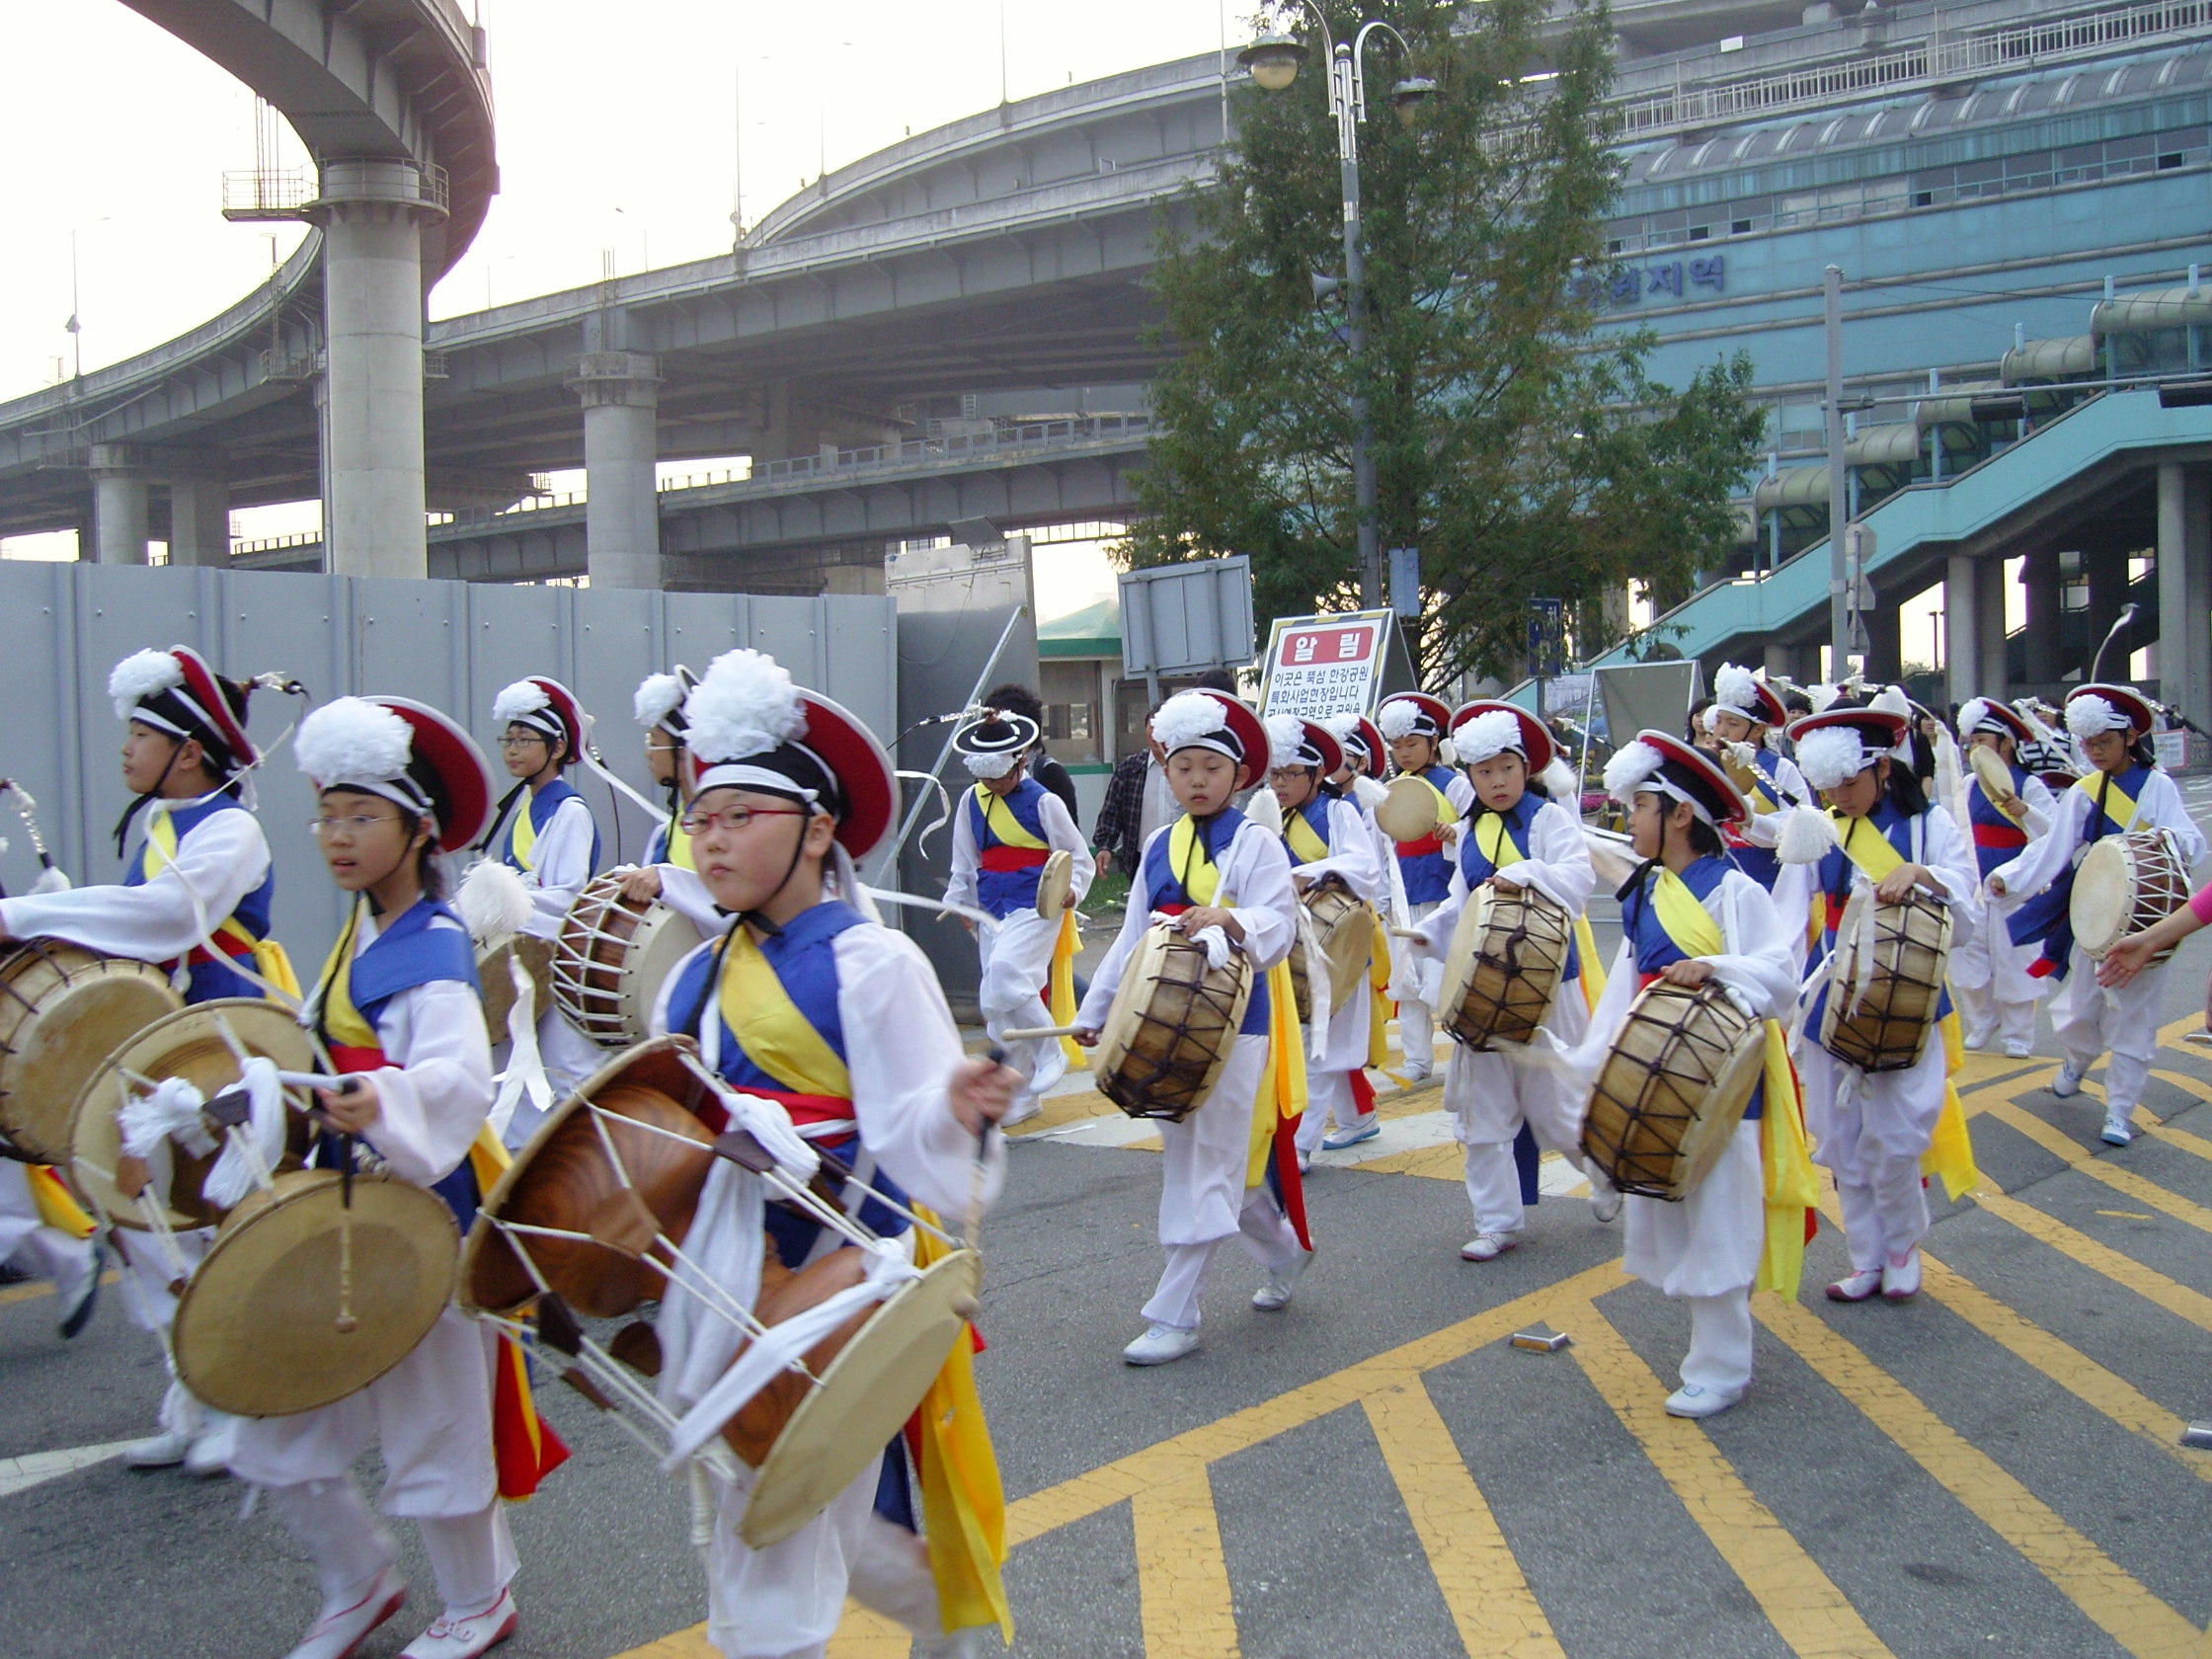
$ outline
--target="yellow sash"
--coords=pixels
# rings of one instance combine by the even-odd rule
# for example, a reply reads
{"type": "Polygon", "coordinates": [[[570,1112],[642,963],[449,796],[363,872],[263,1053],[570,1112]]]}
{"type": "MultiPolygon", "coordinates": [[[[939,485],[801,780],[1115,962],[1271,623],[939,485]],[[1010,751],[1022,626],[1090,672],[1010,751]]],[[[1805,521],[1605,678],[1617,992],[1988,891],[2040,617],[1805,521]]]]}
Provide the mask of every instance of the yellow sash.
{"type": "Polygon", "coordinates": [[[853,1085],[845,1063],[792,1000],[775,972],[744,926],[739,925],[725,954],[719,995],[720,1015],[748,1057],[789,1092],[851,1099],[853,1085]]]}
{"type": "Polygon", "coordinates": [[[509,847],[514,862],[522,871],[534,873],[534,847],[537,835],[530,812],[530,801],[526,792],[510,821],[509,847]]]}
{"type": "Polygon", "coordinates": [[[1392,972],[1387,926],[1379,910],[1375,916],[1373,940],[1371,944],[1369,977],[1370,994],[1370,1041],[1367,1066],[1372,1068],[1382,1068],[1387,1061],[1387,1044],[1385,1026],[1393,1005],[1385,993],[1392,972]]]}
{"type": "Polygon", "coordinates": [[[1295,1003],[1295,990],[1287,958],[1267,972],[1267,985],[1270,1000],[1268,1065],[1259,1086],[1253,1111],[1245,1186],[1249,1189],[1263,1182],[1278,1123],[1296,1120],[1305,1111],[1308,1098],[1306,1064],[1295,1003]]]}
{"type": "Polygon", "coordinates": [[[56,1229],[75,1239],[81,1240],[90,1237],[95,1229],[95,1224],[75,1199],[52,1167],[28,1163],[25,1167],[26,1177],[42,1225],[56,1229]]]}
{"type": "MultiPolygon", "coordinates": [[[[1805,1212],[1816,1204],[1818,1191],[1803,1124],[1799,1087],[1779,1022],[1765,1020],[1764,1103],[1761,1127],[1764,1216],[1764,1245],[1754,1289],[1771,1290],[1791,1301],[1798,1295],[1805,1236],[1805,1212]]],[[[1654,914],[1675,945],[1688,956],[1706,957],[1727,953],[1726,939],[1718,923],[1678,875],[1661,868],[1652,893],[1654,914]]]]}
{"type": "MultiPolygon", "coordinates": [[[[1579,914],[1574,918],[1573,929],[1579,955],[1580,969],[1579,987],[1588,1012],[1594,1012],[1605,988],[1605,976],[1586,914],[1579,914]]],[[[1526,860],[1511,838],[1503,818],[1494,813],[1486,813],[1477,820],[1474,831],[1478,848],[1497,869],[1526,860]]]]}
{"type": "MultiPolygon", "coordinates": [[[[358,920],[366,900],[358,898],[321,975],[321,1022],[331,1041],[342,1047],[382,1051],[381,1039],[372,1025],[359,1012],[350,996],[350,977],[358,920]]],[[[481,1126],[467,1152],[481,1194],[488,1193],[513,1159],[487,1121],[481,1126]]]]}
{"type": "MultiPolygon", "coordinates": [[[[1074,1024],[1077,1007],[1074,986],[1073,964],[1079,949],[1079,936],[1074,908],[1063,911],[1050,962],[1048,983],[1049,1008],[1052,1023],[1057,1026],[1068,1026],[1074,1024]]],[[[1087,1067],[1087,1052],[1068,1038],[1061,1038],[1061,1046],[1070,1068],[1087,1067]]]]}
{"type": "Polygon", "coordinates": [[[2075,780],[2074,787],[2084,792],[2094,807],[2101,790],[2104,796],[2103,815],[2123,830],[2130,829],[2136,808],[2135,800],[2121,789],[2115,776],[2107,789],[2102,781],[2107,774],[2094,772],[2075,780]]]}
{"type": "Polygon", "coordinates": [[[1332,850],[1328,843],[1315,831],[1302,809],[1287,816],[1285,837],[1295,861],[1301,864],[1312,863],[1328,858],[1332,850]]]}
{"type": "MultiPolygon", "coordinates": [[[[1964,1052],[1960,1022],[1955,1008],[1938,1025],[1945,1056],[1945,1100],[1921,1166],[1924,1175],[1939,1177],[1949,1198],[1955,1201],[1974,1188],[1980,1179],[1962,1107],[1953,1079],[1963,1065],[1964,1052]]],[[[1846,818],[1831,811],[1831,816],[1837,818],[1847,857],[1873,882],[1878,883],[1906,862],[1886,836],[1865,820],[1846,818]],[[1856,832],[1862,825],[1868,833],[1856,832]]],[[[2133,803],[2123,798],[2128,815],[2132,817],[2133,803]]],[[[2107,815],[2121,821],[2107,806],[2107,815]]]]}
{"type": "Polygon", "coordinates": [[[984,814],[988,829],[1000,844],[1031,849],[1045,849],[1049,843],[1023,827],[1004,799],[980,781],[975,788],[976,799],[984,814]]]}
{"type": "MultiPolygon", "coordinates": [[[[296,1003],[301,991],[292,964],[281,943],[274,939],[258,939],[234,916],[226,918],[211,930],[214,938],[232,940],[248,946],[247,955],[256,973],[296,1003]]],[[[151,879],[159,867],[154,860],[158,852],[162,865],[174,865],[179,843],[173,820],[167,812],[155,812],[149,819],[139,860],[143,879],[151,879]]]]}
{"type": "Polygon", "coordinates": [[[1219,872],[1198,833],[1193,820],[1186,814],[1178,819],[1170,830],[1169,850],[1170,872],[1178,877],[1193,906],[1211,906],[1219,885],[1219,872]]]}
{"type": "Polygon", "coordinates": [[[668,864],[684,870],[695,871],[696,866],[691,837],[681,827],[680,823],[671,822],[664,860],[668,864]]]}

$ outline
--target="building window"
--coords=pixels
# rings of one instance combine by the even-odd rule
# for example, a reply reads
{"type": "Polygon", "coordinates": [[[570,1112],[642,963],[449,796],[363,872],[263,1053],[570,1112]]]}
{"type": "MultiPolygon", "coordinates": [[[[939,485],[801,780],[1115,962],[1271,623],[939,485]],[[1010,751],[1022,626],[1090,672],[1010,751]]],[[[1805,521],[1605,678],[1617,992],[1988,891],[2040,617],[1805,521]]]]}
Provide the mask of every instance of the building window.
{"type": "Polygon", "coordinates": [[[1688,240],[1695,242],[1710,239],[1710,228],[1706,226],[1694,226],[1688,230],[1688,240]]]}
{"type": "Polygon", "coordinates": [[[1913,194],[1912,202],[1915,207],[1931,207],[1934,202],[1934,193],[1930,191],[1918,191],[1913,194]]]}
{"type": "Polygon", "coordinates": [[[2179,152],[2165,152],[2157,157],[2157,168],[2161,171],[2178,169],[2183,165],[2183,155],[2179,152]]]}
{"type": "Polygon", "coordinates": [[[1753,222],[1750,218],[1732,219],[1730,226],[1730,234],[1735,235],[1749,234],[1753,228],[1753,222]]]}

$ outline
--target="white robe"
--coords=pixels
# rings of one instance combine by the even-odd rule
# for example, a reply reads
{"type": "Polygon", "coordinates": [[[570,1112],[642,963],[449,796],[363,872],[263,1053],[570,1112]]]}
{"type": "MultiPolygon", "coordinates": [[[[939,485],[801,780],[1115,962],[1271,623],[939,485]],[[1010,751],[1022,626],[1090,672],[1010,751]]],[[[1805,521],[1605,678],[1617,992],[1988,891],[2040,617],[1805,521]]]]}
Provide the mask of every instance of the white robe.
{"type": "MultiPolygon", "coordinates": [[[[1329,852],[1325,857],[1294,866],[1293,875],[1314,883],[1329,875],[1335,875],[1355,897],[1372,906],[1384,902],[1386,892],[1379,849],[1379,833],[1364,811],[1349,797],[1329,801],[1326,818],[1329,852]]],[[[1360,991],[1329,1011],[1322,1052],[1310,1070],[1324,1074],[1348,1073],[1364,1069],[1369,1050],[1371,1001],[1364,980],[1360,991]]]]}
{"type": "MultiPolygon", "coordinates": [[[[2035,1002],[2050,988],[2048,981],[2031,978],[2027,971],[2039,953],[2037,943],[2014,945],[2008,929],[2010,918],[2025,899],[2012,895],[2000,900],[1986,895],[1980,924],[1955,931],[1947,973],[1954,992],[1963,1005],[1971,1002],[1983,1021],[1994,1023],[1997,1008],[2035,1002]]],[[[2058,807],[2045,783],[2029,773],[2019,794],[2027,809],[2020,827],[2032,843],[2049,832],[2058,807]]],[[[1970,776],[1964,786],[1966,798],[1985,793],[1978,777],[1970,776]]],[[[1971,829],[1962,831],[1971,842],[1971,829]]]]}
{"type": "MultiPolygon", "coordinates": [[[[1430,1029],[1429,1020],[1441,988],[1442,959],[1416,949],[1410,940],[1392,937],[1393,974],[1387,990],[1400,1004],[1401,1036],[1409,1008],[1423,1033],[1430,1029]]],[[[1459,828],[1462,829],[1476,802],[1475,792],[1463,772],[1456,769],[1443,793],[1459,814],[1459,828]]],[[[1426,919],[1442,901],[1416,903],[1404,898],[1402,869],[1398,869],[1394,843],[1385,839],[1392,867],[1398,871],[1398,891],[1408,918],[1402,925],[1413,926],[1426,919]]],[[[1456,862],[1457,842],[1449,838],[1443,852],[1448,861],[1456,862]]],[[[1418,1058],[1409,1052],[1405,1057],[1409,1063],[1418,1058]]]]}
{"type": "MultiPolygon", "coordinates": [[[[592,875],[592,858],[595,828],[591,810],[580,794],[562,801],[530,848],[531,870],[518,874],[531,899],[532,912],[520,931],[540,938],[557,939],[568,912],[592,875]]],[[[569,1023],[549,994],[537,1012],[536,1033],[540,1056],[557,1101],[603,1064],[607,1053],[569,1023]]],[[[525,1097],[510,1120],[505,1138],[511,1149],[521,1147],[544,1118],[525,1097]]],[[[528,813],[528,794],[515,802],[515,813],[528,813]]]]}

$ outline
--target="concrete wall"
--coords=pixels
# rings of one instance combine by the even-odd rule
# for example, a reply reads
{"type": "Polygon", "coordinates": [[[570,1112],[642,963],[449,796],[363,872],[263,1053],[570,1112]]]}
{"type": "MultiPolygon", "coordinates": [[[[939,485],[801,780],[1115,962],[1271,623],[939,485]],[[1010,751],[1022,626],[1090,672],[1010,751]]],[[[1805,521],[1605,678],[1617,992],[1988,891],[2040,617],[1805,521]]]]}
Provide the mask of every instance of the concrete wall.
{"type": "MultiPolygon", "coordinates": [[[[111,666],[137,648],[189,644],[234,678],[278,669],[300,677],[319,701],[356,691],[406,694],[461,717],[499,764],[488,714],[499,688],[528,673],[547,673],[569,685],[596,718],[595,744],[610,767],[652,799],[631,707],[637,681],[678,660],[700,671],[715,654],[744,644],[771,653],[804,684],[835,697],[882,734],[895,731],[897,669],[892,603],[868,595],[811,598],[506,587],[190,569],[0,563],[0,662],[7,664],[8,723],[0,741],[0,773],[19,780],[38,798],[42,830],[56,859],[79,885],[120,879],[111,830],[127,803],[117,759],[123,731],[105,693],[111,666]]],[[[315,806],[287,746],[271,755],[257,779],[262,818],[277,862],[276,931],[306,975],[321,964],[343,915],[306,827],[315,806]]],[[[638,855],[651,826],[628,802],[617,815],[604,782],[580,773],[576,780],[599,820],[605,863],[638,855]]],[[[28,840],[11,815],[0,814],[0,883],[23,892],[38,873],[28,840]]],[[[267,750],[304,711],[298,700],[261,691],[251,703],[251,733],[267,750]]]]}

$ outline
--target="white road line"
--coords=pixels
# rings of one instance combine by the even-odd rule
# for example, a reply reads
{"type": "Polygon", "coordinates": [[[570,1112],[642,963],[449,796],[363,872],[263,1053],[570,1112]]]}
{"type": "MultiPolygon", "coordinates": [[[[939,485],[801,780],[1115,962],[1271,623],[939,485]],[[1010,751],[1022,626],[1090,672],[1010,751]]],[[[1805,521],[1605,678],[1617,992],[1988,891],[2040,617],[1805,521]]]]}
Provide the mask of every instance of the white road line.
{"type": "Polygon", "coordinates": [[[0,1497],[5,1497],[73,1471],[106,1462],[121,1454],[132,1442],[120,1442],[32,1455],[11,1459],[0,1459],[0,1497]]]}

